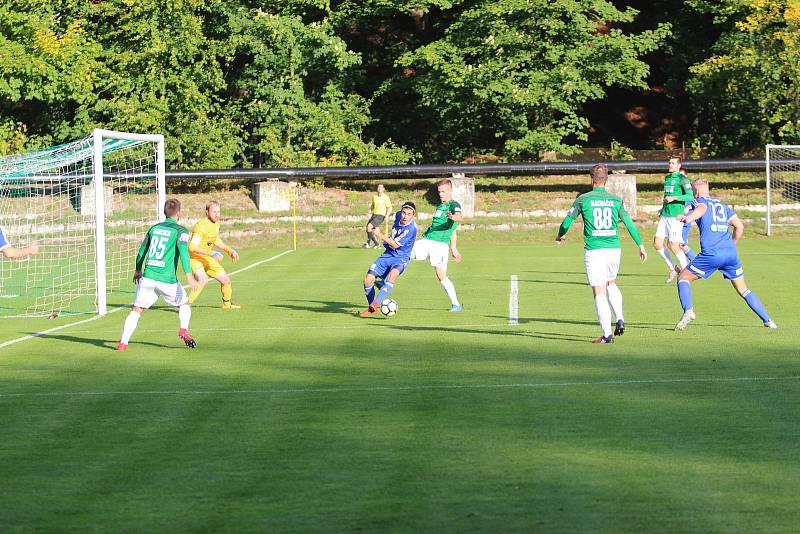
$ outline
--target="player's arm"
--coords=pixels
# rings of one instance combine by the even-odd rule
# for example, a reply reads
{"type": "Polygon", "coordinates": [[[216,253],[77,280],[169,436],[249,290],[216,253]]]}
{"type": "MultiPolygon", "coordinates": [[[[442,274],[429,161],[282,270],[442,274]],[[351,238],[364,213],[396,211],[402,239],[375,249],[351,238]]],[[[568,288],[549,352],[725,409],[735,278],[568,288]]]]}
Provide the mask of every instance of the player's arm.
{"type": "Polygon", "coordinates": [[[680,186],[683,194],[677,195],[665,196],[665,201],[668,202],[680,201],[685,202],[690,202],[694,200],[694,197],[690,182],[685,175],[681,174],[680,186]]]}
{"type": "Polygon", "coordinates": [[[699,219],[706,213],[707,209],[706,204],[700,203],[693,203],[691,213],[678,215],[677,220],[681,222],[691,222],[695,221],[699,219]]]}
{"type": "Polygon", "coordinates": [[[211,256],[211,253],[207,252],[203,249],[202,244],[205,240],[204,237],[203,220],[199,220],[194,226],[188,244],[188,250],[191,255],[200,256],[211,256]]]}
{"type": "Polygon", "coordinates": [[[461,206],[456,201],[451,207],[445,217],[455,222],[459,223],[463,221],[463,215],[461,211],[461,206]]]}
{"type": "Polygon", "coordinates": [[[148,230],[148,232],[143,240],[139,250],[136,257],[135,267],[135,271],[133,279],[134,284],[138,282],[142,275],[143,265],[146,257],[149,250],[150,242],[150,234],[148,230]]]}
{"type": "Polygon", "coordinates": [[[189,246],[190,238],[188,233],[185,232],[180,234],[176,246],[182,269],[186,275],[188,284],[192,290],[197,287],[197,281],[191,269],[189,246]]]}
{"type": "Polygon", "coordinates": [[[581,204],[577,198],[570,209],[569,209],[565,218],[562,222],[555,240],[557,244],[561,244],[565,240],[565,236],[578,214],[581,212],[581,204]]]}
{"type": "MultiPolygon", "coordinates": [[[[390,248],[395,249],[401,248],[402,244],[396,240],[382,233],[380,229],[376,227],[373,232],[373,235],[379,240],[384,242],[388,244],[390,248]]],[[[399,239],[408,234],[405,232],[397,237],[399,239]]]]}
{"type": "Polygon", "coordinates": [[[19,248],[8,246],[2,248],[2,253],[5,258],[12,259],[19,259],[38,254],[39,246],[37,241],[32,241],[28,247],[19,248]]]}
{"type": "Polygon", "coordinates": [[[214,243],[214,246],[224,251],[234,262],[238,261],[239,257],[238,252],[234,249],[225,243],[222,239],[218,237],[214,243]]]}
{"type": "Polygon", "coordinates": [[[732,238],[736,244],[742,237],[744,233],[744,225],[742,220],[735,214],[729,219],[729,223],[733,228],[733,233],[732,238]]]}
{"type": "Polygon", "coordinates": [[[451,235],[450,242],[450,248],[451,254],[457,264],[461,261],[462,257],[460,253],[457,248],[457,237],[458,231],[455,229],[451,235]]]}

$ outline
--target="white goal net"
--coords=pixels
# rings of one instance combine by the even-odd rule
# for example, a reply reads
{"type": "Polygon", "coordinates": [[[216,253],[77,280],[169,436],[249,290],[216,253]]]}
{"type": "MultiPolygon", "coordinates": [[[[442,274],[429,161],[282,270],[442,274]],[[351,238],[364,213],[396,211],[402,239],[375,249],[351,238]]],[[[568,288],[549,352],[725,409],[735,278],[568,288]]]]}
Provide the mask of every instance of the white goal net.
{"type": "Polygon", "coordinates": [[[0,223],[11,246],[24,247],[35,241],[39,243],[39,254],[23,259],[0,259],[0,317],[28,317],[73,313],[107,313],[107,294],[122,289],[130,291],[136,253],[147,228],[163,217],[164,191],[164,149],[162,136],[95,130],[90,136],[72,143],[0,158],[0,223]]]}
{"type": "Polygon", "coordinates": [[[773,228],[779,226],[800,226],[800,218],[798,214],[800,210],[800,145],[766,145],[766,187],[767,195],[766,218],[766,235],[771,235],[773,228]]]}

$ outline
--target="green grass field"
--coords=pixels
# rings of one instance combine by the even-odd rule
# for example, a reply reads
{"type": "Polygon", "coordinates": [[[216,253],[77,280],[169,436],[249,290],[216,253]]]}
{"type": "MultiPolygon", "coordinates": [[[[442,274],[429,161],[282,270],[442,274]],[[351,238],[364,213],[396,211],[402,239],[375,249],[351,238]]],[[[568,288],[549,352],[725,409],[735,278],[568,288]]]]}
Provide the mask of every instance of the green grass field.
{"type": "MultiPolygon", "coordinates": [[[[393,319],[359,319],[354,314],[365,306],[360,279],[378,251],[344,248],[299,250],[234,275],[234,300],[244,307],[237,311],[220,311],[218,285],[210,284],[195,307],[191,327],[200,347],[189,351],[177,338],[177,314],[163,305],[144,314],[127,353],[114,352],[126,311],[7,345],[9,341],[91,317],[0,321],[0,532],[532,532],[796,532],[800,521],[800,303],[792,279],[800,269],[796,239],[745,239],[740,249],[749,286],[759,295],[781,328],[768,331],[720,276],[694,283],[697,320],[682,334],[671,330],[681,313],[674,285],[664,285],[665,267],[655,255],[641,266],[630,242],[623,252],[621,284],[629,330],[612,345],[591,345],[599,331],[576,232],[562,248],[549,243],[489,247],[463,242],[464,261],[449,270],[467,310],[454,315],[428,264],[416,263],[401,277],[393,294],[401,309],[393,319]],[[508,325],[510,276],[519,277],[519,325],[508,325]]],[[[281,251],[250,249],[238,264],[225,263],[232,273],[281,251]]],[[[115,304],[130,304],[131,293],[113,298],[115,304]]]]}

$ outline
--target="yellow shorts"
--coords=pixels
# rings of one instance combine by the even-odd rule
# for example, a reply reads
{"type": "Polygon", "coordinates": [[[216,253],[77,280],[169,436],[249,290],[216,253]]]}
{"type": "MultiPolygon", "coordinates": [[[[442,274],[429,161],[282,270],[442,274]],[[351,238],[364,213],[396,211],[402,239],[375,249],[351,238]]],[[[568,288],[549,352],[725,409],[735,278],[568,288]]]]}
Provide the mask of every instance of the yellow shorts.
{"type": "Polygon", "coordinates": [[[225,270],[217,260],[213,258],[205,256],[193,257],[190,260],[190,265],[193,272],[204,270],[207,275],[211,278],[213,278],[226,273],[225,270]]]}

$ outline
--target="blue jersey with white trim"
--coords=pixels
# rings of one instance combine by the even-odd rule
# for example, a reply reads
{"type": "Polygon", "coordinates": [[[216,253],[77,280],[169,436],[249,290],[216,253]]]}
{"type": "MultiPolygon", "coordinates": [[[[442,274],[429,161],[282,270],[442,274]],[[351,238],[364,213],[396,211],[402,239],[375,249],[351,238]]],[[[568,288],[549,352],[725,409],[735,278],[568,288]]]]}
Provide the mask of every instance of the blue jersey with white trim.
{"type": "Polygon", "coordinates": [[[417,235],[417,225],[413,219],[408,225],[401,225],[402,212],[398,211],[395,215],[390,237],[401,246],[396,249],[391,248],[388,244],[385,244],[386,249],[383,255],[388,255],[398,257],[404,260],[410,261],[412,249],[417,235]]]}
{"type": "Polygon", "coordinates": [[[712,253],[718,250],[732,248],[736,248],[730,230],[730,221],[736,214],[729,206],[720,200],[709,196],[705,196],[695,199],[691,206],[694,209],[701,204],[705,205],[707,209],[704,215],[696,221],[699,230],[701,250],[706,253],[712,253]]]}

